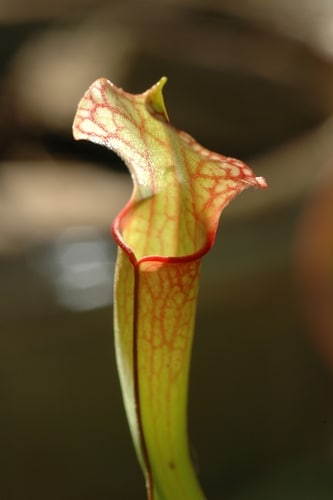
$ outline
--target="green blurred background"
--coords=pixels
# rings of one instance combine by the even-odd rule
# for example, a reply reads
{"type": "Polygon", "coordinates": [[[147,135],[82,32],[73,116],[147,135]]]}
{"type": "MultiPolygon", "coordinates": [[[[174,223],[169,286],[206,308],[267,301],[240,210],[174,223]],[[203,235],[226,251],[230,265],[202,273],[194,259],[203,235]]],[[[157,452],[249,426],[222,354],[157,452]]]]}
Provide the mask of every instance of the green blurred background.
{"type": "Polygon", "coordinates": [[[193,460],[209,500],[331,500],[333,496],[333,40],[333,3],[328,1],[246,0],[166,0],[134,1],[59,0],[51,4],[40,0],[0,0],[0,156],[0,498],[4,500],[144,500],[144,485],[134,454],[124,414],[115,365],[112,326],[112,287],[115,246],[109,235],[109,225],[130,194],[131,184],[125,168],[111,152],[71,139],[71,124],[79,98],[96,77],[104,76],[133,93],[146,90],[163,75],[169,76],[164,96],[172,122],[211,149],[249,162],[256,174],[266,176],[270,188],[264,192],[246,191],[224,212],[215,247],[204,259],[191,376],[189,421],[193,460]]]}

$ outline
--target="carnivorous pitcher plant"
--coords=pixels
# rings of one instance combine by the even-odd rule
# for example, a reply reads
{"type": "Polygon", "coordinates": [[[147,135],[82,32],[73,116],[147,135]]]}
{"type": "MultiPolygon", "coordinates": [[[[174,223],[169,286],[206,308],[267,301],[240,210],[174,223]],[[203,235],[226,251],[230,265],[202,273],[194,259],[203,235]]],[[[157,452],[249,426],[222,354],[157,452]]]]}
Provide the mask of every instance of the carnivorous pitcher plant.
{"type": "Polygon", "coordinates": [[[129,201],[113,222],[112,233],[118,245],[115,279],[114,324],[117,363],[128,421],[138,458],[145,477],[148,500],[200,500],[205,498],[194,472],[189,454],[187,430],[187,401],[189,369],[201,259],[213,245],[220,215],[224,208],[235,195],[249,186],[264,188],[267,182],[261,177],[255,177],[250,168],[242,162],[207,150],[187,134],[174,128],[169,121],[162,94],[166,78],[162,78],[159,82],[142,94],[134,95],[126,92],[104,79],[95,80],[79,103],[73,126],[74,138],[88,140],[108,147],[121,157],[129,169],[134,187],[129,201]]]}

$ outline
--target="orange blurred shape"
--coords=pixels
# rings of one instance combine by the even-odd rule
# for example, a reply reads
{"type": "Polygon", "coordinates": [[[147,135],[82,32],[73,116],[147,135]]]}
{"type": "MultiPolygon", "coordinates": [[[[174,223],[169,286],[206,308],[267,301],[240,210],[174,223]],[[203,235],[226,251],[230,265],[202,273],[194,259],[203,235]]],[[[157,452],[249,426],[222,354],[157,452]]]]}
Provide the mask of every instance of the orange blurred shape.
{"type": "Polygon", "coordinates": [[[307,204],[303,213],[297,237],[296,256],[296,270],[301,288],[302,305],[304,309],[302,313],[308,323],[310,331],[320,352],[333,372],[333,176],[331,171],[328,176],[324,177],[314,195],[307,204]]]}

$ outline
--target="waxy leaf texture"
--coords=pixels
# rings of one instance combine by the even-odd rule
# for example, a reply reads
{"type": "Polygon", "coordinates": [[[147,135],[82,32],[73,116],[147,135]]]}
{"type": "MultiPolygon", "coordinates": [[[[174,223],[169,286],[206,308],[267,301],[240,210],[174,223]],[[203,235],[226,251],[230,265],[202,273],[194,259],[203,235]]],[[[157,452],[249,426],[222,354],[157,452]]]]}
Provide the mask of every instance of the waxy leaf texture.
{"type": "Polygon", "coordinates": [[[249,186],[264,188],[267,184],[263,178],[254,176],[250,168],[242,162],[207,150],[186,133],[178,130],[169,123],[162,92],[166,79],[162,78],[158,83],[144,93],[135,95],[125,92],[104,78],[93,83],[79,103],[73,126],[74,137],[91,141],[105,146],[116,152],[125,162],[131,174],[134,188],[130,200],[113,222],[112,232],[119,247],[115,280],[115,337],[117,362],[128,420],[138,457],[145,476],[149,500],[204,500],[204,495],[194,473],[188,451],[187,422],[187,404],[188,378],[201,259],[213,244],[221,212],[234,196],[249,186]]]}

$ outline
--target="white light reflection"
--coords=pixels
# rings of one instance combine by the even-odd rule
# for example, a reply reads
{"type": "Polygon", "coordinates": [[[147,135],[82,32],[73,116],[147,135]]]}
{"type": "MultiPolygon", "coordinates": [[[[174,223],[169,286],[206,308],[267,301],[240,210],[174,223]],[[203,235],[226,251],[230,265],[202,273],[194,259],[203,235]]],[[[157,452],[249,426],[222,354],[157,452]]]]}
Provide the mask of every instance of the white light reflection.
{"type": "Polygon", "coordinates": [[[105,239],[95,228],[83,226],[71,228],[64,233],[54,244],[51,254],[50,270],[54,285],[58,302],[68,309],[76,311],[84,311],[103,307],[113,303],[113,275],[115,259],[115,252],[111,239],[105,239]]]}

